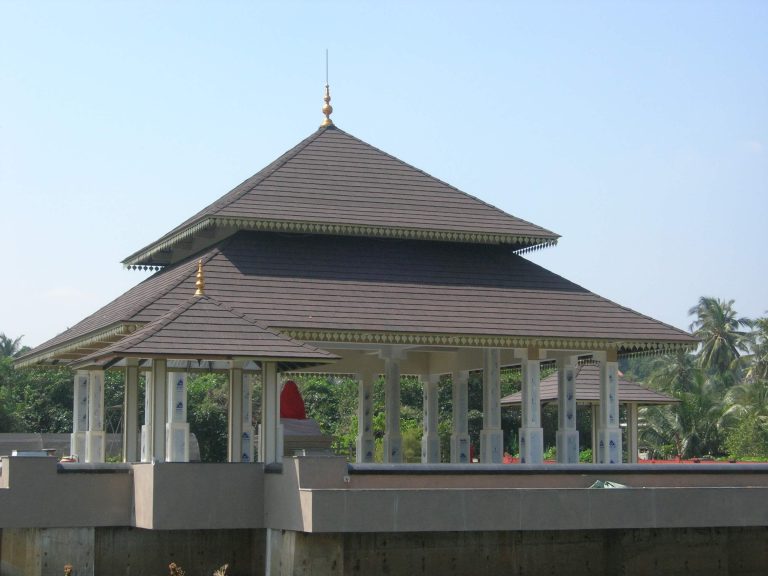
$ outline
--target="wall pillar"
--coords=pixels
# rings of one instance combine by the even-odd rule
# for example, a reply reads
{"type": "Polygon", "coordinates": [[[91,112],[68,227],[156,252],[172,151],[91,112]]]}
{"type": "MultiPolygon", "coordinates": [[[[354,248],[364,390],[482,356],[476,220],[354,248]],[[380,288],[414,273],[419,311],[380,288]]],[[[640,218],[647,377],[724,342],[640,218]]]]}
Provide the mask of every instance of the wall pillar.
{"type": "Polygon", "coordinates": [[[483,349],[483,427],[480,438],[480,462],[498,464],[502,463],[503,455],[503,432],[501,428],[500,393],[500,349],[483,349]]]}
{"type": "Polygon", "coordinates": [[[252,395],[253,391],[252,376],[243,370],[243,361],[234,361],[229,374],[228,442],[228,462],[253,462],[254,458],[253,440],[254,430],[252,422],[252,395]]]}
{"type": "Polygon", "coordinates": [[[543,460],[543,431],[541,427],[540,388],[540,362],[538,358],[538,351],[525,351],[521,364],[522,380],[521,384],[522,398],[521,408],[522,426],[519,430],[520,463],[525,464],[541,464],[543,460]]]}
{"type": "Polygon", "coordinates": [[[189,425],[187,421],[187,384],[188,374],[180,372],[169,372],[167,379],[167,414],[165,462],[189,462],[189,425]]]}
{"type": "Polygon", "coordinates": [[[124,417],[123,434],[123,462],[135,462],[139,461],[138,430],[138,392],[139,372],[137,359],[130,358],[126,360],[126,365],[124,371],[124,406],[123,413],[124,417]]]}
{"type": "Polygon", "coordinates": [[[280,388],[276,362],[266,362],[262,363],[262,422],[260,426],[259,443],[260,441],[259,460],[267,464],[282,462],[283,456],[283,432],[280,420],[280,388]]]}
{"type": "Polygon", "coordinates": [[[600,371],[600,404],[599,413],[600,419],[598,433],[598,463],[605,464],[617,464],[622,462],[622,449],[621,430],[619,424],[618,381],[618,365],[615,351],[609,356],[604,353],[601,360],[600,371]]]}
{"type": "Polygon", "coordinates": [[[468,432],[468,387],[467,387],[469,375],[468,371],[454,371],[452,375],[452,425],[453,431],[451,437],[451,463],[465,464],[470,463],[470,438],[468,432]]]}
{"type": "Polygon", "coordinates": [[[73,431],[71,435],[70,446],[70,454],[77,457],[78,461],[85,461],[86,449],[86,433],[88,426],[89,372],[84,370],[79,370],[75,373],[74,382],[73,423],[73,431]]]}
{"type": "Polygon", "coordinates": [[[559,357],[557,362],[558,374],[558,430],[556,434],[557,444],[557,463],[574,464],[579,462],[579,434],[577,426],[576,373],[577,375],[576,357],[572,356],[559,357]]]}
{"type": "Polygon", "coordinates": [[[399,360],[392,358],[385,358],[385,419],[386,427],[383,442],[383,461],[387,463],[402,463],[402,440],[400,430],[400,369],[399,360]]]}
{"type": "Polygon", "coordinates": [[[358,382],[358,432],[356,440],[356,463],[374,463],[375,445],[373,426],[373,391],[374,381],[377,376],[371,372],[365,372],[355,375],[358,382]]]}
{"type": "Polygon", "coordinates": [[[438,431],[438,421],[439,409],[438,405],[439,385],[440,376],[437,374],[428,374],[421,377],[423,385],[423,432],[421,444],[421,463],[440,463],[440,443],[438,431]]]}
{"type": "Polygon", "coordinates": [[[88,429],[86,433],[85,461],[91,463],[101,463],[105,461],[106,439],[104,428],[104,370],[94,370],[89,372],[88,409],[88,429]]]}

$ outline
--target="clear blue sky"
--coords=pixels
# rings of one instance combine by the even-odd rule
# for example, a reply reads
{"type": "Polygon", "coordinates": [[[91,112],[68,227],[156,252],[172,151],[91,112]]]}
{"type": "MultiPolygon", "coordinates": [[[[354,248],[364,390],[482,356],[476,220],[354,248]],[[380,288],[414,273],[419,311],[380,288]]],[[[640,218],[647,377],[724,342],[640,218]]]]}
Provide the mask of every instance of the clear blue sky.
{"type": "Polygon", "coordinates": [[[35,346],[79,321],[148,275],[123,269],[118,262],[223,194],[316,129],[321,119],[325,47],[329,48],[335,123],[350,133],[502,209],[563,235],[559,245],[530,256],[533,260],[603,296],[678,327],[688,327],[687,311],[703,294],[733,300],[740,314],[755,317],[768,310],[768,2],[562,2],[525,4],[510,2],[41,2],[0,0],[0,224],[6,240],[0,280],[0,331],[35,346]]]}

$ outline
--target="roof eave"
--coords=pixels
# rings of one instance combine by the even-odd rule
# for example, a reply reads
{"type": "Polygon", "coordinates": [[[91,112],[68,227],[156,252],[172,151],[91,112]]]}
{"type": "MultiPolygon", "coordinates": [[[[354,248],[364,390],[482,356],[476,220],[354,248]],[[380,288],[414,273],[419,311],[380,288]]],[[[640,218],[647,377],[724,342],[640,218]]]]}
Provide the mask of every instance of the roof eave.
{"type": "Polygon", "coordinates": [[[205,230],[215,229],[222,231],[212,243],[242,230],[253,231],[383,238],[453,242],[517,246],[514,250],[518,253],[524,253],[556,245],[560,236],[553,233],[546,235],[525,235],[483,231],[466,231],[400,227],[290,220],[276,220],[249,218],[214,216],[209,216],[193,223],[171,236],[162,239],[125,258],[122,262],[127,268],[140,267],[160,267],[174,263],[187,256],[186,252],[179,258],[170,257],[167,262],[158,258],[158,254],[171,252],[183,243],[189,243],[196,235],[205,230]]]}

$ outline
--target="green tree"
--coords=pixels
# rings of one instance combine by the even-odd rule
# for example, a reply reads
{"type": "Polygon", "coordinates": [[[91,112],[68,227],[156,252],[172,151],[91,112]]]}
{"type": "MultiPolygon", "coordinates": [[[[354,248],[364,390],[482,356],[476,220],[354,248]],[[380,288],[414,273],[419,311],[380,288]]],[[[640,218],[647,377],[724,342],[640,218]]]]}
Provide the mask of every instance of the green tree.
{"type": "Polygon", "coordinates": [[[203,373],[190,376],[188,384],[188,421],[190,425],[190,431],[195,434],[199,445],[201,461],[206,462],[227,462],[228,410],[228,379],[225,374],[213,373],[203,373]]]}
{"type": "Polygon", "coordinates": [[[21,346],[21,341],[23,336],[13,339],[5,335],[5,333],[0,333],[0,357],[14,358],[29,349],[21,346]]]}
{"type": "Polygon", "coordinates": [[[730,371],[735,367],[741,354],[748,352],[746,333],[741,328],[751,326],[751,321],[747,318],[738,318],[733,306],[734,300],[725,301],[710,297],[701,297],[697,305],[689,309],[689,315],[697,316],[690,327],[694,335],[702,341],[698,355],[700,365],[710,374],[714,373],[720,375],[722,381],[727,385],[733,383],[734,379],[730,371]]]}
{"type": "Polygon", "coordinates": [[[699,368],[688,383],[688,390],[672,392],[681,401],[673,406],[655,406],[642,409],[644,425],[640,434],[641,441],[658,453],[663,453],[666,446],[673,446],[673,454],[686,458],[696,457],[708,454],[718,454],[722,451],[719,424],[721,412],[721,396],[718,384],[699,368]]]}

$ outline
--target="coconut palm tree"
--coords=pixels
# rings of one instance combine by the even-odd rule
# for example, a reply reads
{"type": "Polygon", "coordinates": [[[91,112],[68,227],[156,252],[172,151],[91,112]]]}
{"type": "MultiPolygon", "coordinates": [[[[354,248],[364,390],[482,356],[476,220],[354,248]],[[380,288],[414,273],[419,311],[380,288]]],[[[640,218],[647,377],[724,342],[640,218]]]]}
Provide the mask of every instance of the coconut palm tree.
{"type": "Polygon", "coordinates": [[[694,335],[702,341],[698,354],[700,366],[710,374],[717,374],[721,376],[726,386],[733,384],[737,378],[730,370],[737,367],[737,362],[742,353],[748,353],[747,334],[740,328],[751,327],[752,321],[747,318],[737,318],[737,314],[733,308],[734,300],[725,301],[710,297],[701,297],[697,305],[689,309],[689,315],[696,315],[696,320],[689,326],[694,335]]]}
{"type": "Polygon", "coordinates": [[[21,343],[23,336],[13,339],[7,337],[4,333],[0,333],[0,357],[14,357],[21,353],[23,350],[21,343]]]}
{"type": "Polygon", "coordinates": [[[726,394],[724,401],[724,410],[721,422],[726,426],[744,418],[749,418],[768,425],[768,381],[747,379],[741,383],[730,388],[726,394]]]}
{"type": "Polygon", "coordinates": [[[722,412],[717,382],[711,378],[700,368],[694,368],[686,385],[688,390],[671,391],[673,395],[682,401],[674,406],[648,407],[641,412],[644,424],[640,434],[641,441],[663,453],[663,446],[672,445],[677,456],[685,458],[720,452],[720,441],[718,425],[722,412]]]}
{"type": "Polygon", "coordinates": [[[752,330],[748,336],[749,342],[750,354],[743,358],[746,369],[745,379],[751,381],[768,380],[768,317],[762,317],[752,322],[752,330]]]}

